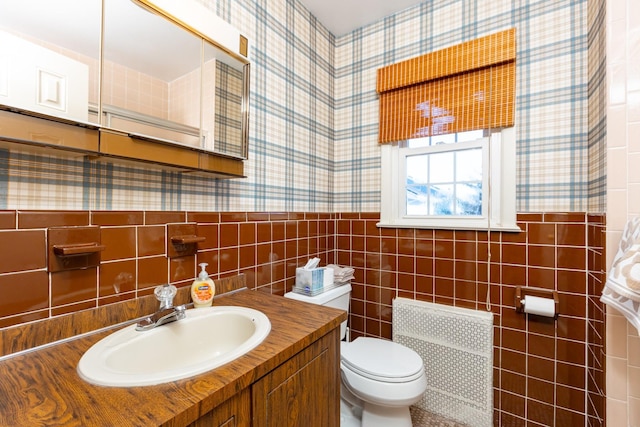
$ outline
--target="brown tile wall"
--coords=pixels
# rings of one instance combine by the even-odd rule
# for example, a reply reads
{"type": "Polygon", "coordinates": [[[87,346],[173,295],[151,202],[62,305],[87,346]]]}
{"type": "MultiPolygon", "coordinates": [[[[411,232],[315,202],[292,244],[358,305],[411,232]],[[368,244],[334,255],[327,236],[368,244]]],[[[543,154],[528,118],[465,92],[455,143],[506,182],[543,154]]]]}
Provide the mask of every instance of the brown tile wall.
{"type": "Polygon", "coordinates": [[[391,337],[392,298],[397,296],[486,311],[488,292],[495,325],[494,364],[494,426],[570,426],[603,425],[604,349],[603,309],[598,297],[602,287],[604,217],[573,213],[520,214],[517,221],[523,232],[515,233],[409,229],[377,228],[378,214],[338,213],[336,224],[337,263],[355,266],[350,322],[352,333],[358,336],[391,337]],[[545,288],[559,292],[559,319],[536,318],[516,313],[514,308],[515,286],[545,288]]]}
{"type": "Polygon", "coordinates": [[[605,308],[599,299],[606,280],[605,250],[606,244],[605,238],[606,224],[606,219],[604,215],[588,215],[588,222],[588,282],[587,351],[587,367],[588,371],[587,382],[587,402],[588,426],[593,427],[606,427],[605,416],[606,412],[605,407],[606,397],[605,382],[605,308]]]}
{"type": "Polygon", "coordinates": [[[296,266],[303,265],[309,257],[318,256],[326,263],[334,262],[334,214],[310,213],[206,213],[202,212],[32,211],[0,211],[0,328],[134,299],[151,293],[158,284],[171,283],[179,287],[189,286],[199,270],[197,263],[206,262],[213,279],[236,276],[244,272],[248,288],[281,295],[293,285],[296,266]],[[75,227],[89,225],[100,226],[100,239],[105,248],[101,253],[101,266],[50,273],[47,269],[47,229],[51,227],[75,227]],[[186,223],[195,224],[196,235],[206,239],[198,244],[196,255],[169,257],[172,233],[184,234],[186,223]]]}
{"type": "Polygon", "coordinates": [[[495,426],[604,425],[604,310],[598,298],[604,281],[604,216],[575,213],[519,214],[518,220],[523,232],[515,233],[377,228],[378,213],[312,213],[96,212],[0,211],[0,328],[137,298],[151,293],[154,286],[169,282],[181,287],[188,286],[198,272],[197,263],[206,262],[214,279],[245,274],[248,288],[281,295],[293,285],[296,267],[304,264],[310,257],[319,256],[324,264],[335,262],[356,267],[350,324],[353,334],[391,338],[391,302],[394,295],[486,311],[487,291],[495,321],[494,384],[495,426]],[[47,273],[47,227],[99,225],[101,229],[101,243],[106,245],[99,268],[47,273]],[[534,286],[557,291],[561,300],[558,321],[528,318],[514,311],[515,286],[534,286]],[[207,238],[197,245],[197,255],[168,258],[169,223],[196,223],[196,235],[207,238]]]}

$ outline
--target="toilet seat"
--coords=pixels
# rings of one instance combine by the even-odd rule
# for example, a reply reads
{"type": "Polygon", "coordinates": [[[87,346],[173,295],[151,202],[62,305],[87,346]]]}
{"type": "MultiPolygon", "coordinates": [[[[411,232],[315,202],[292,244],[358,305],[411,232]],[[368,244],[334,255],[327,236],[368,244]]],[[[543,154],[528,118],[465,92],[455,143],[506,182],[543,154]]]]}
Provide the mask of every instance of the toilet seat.
{"type": "Polygon", "coordinates": [[[343,366],[351,371],[368,379],[388,383],[401,383],[414,381],[424,375],[423,361],[416,352],[395,342],[374,338],[360,337],[349,343],[343,342],[341,346],[341,361],[343,366]]]}

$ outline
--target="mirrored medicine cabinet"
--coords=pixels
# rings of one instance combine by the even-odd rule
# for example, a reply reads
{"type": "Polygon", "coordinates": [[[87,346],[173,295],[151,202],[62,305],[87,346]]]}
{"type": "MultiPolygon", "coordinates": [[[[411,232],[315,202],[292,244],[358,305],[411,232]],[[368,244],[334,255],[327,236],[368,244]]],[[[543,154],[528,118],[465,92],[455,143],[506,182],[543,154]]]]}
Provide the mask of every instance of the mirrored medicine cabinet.
{"type": "Polygon", "coordinates": [[[3,0],[0,6],[0,138],[11,141],[51,145],[105,156],[135,159],[195,170],[207,170],[231,176],[242,176],[242,162],[248,154],[248,128],[249,68],[247,39],[195,1],[171,2],[182,4],[175,12],[163,8],[164,0],[3,0]],[[95,142],[89,137],[84,145],[72,140],[78,138],[78,132],[95,133],[95,142]],[[221,44],[211,33],[223,28],[221,44]]]}

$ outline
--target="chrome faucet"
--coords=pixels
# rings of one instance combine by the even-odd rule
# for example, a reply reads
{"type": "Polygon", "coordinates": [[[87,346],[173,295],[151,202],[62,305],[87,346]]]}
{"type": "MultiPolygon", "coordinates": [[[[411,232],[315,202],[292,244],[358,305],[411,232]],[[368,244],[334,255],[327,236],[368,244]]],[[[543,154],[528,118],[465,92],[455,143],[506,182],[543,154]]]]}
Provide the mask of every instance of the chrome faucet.
{"type": "Polygon", "coordinates": [[[160,302],[160,306],[157,312],[150,316],[139,321],[136,326],[136,331],[144,331],[152,329],[156,327],[182,319],[186,317],[186,306],[182,305],[174,307],[173,304],[173,299],[177,292],[176,286],[166,284],[155,288],[154,293],[160,302]]]}

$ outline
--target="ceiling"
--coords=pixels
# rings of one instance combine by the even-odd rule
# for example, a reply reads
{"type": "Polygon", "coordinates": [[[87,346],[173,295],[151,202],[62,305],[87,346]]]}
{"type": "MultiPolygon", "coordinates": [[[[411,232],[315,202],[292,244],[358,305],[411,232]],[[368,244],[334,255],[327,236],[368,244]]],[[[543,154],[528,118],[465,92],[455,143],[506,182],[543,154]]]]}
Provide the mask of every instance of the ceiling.
{"type": "Polygon", "coordinates": [[[389,15],[403,10],[420,3],[425,0],[300,0],[303,5],[335,36],[341,36],[361,27],[375,22],[389,15]]]}

